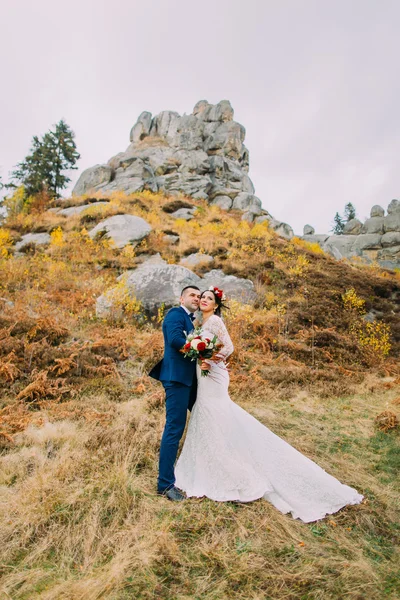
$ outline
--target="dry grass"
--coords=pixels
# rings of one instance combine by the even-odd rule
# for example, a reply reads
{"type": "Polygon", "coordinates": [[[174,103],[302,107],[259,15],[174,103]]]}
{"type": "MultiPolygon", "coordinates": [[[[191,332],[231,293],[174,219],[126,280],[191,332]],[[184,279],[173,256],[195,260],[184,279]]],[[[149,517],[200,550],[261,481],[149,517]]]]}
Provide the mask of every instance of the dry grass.
{"type": "MultiPolygon", "coordinates": [[[[0,597],[13,600],[144,599],[267,600],[393,599],[399,597],[399,426],[399,372],[398,275],[333,260],[309,247],[277,238],[266,226],[254,228],[199,201],[196,218],[188,224],[175,221],[161,209],[172,199],[147,192],[128,197],[118,193],[110,196],[106,211],[125,211],[145,217],[155,228],[145,245],[131,253],[118,250],[106,241],[91,242],[78,217],[60,220],[49,212],[34,216],[38,227],[61,228],[48,248],[25,256],[10,256],[9,236],[19,236],[14,220],[6,231],[7,252],[0,261],[0,554],[0,597]],[[157,458],[164,417],[163,390],[145,374],[162,354],[162,334],[150,315],[126,315],[119,321],[102,321],[95,318],[94,302],[125,269],[134,267],[139,253],[159,251],[165,259],[176,263],[183,254],[201,249],[215,255],[220,268],[255,278],[258,299],[254,307],[232,303],[227,319],[236,349],[231,365],[231,397],[275,432],[345,483],[357,488],[367,498],[361,505],[347,508],[319,522],[307,525],[281,514],[264,500],[245,505],[193,499],[177,506],[155,495],[157,458]],[[344,303],[341,295],[352,287],[367,312],[373,307],[391,327],[391,348],[388,356],[372,355],[349,330],[360,315],[344,303]],[[174,248],[164,243],[162,233],[165,228],[180,232],[180,244],[174,248]]],[[[85,197],[70,200],[77,204],[89,201],[85,197]]]]}

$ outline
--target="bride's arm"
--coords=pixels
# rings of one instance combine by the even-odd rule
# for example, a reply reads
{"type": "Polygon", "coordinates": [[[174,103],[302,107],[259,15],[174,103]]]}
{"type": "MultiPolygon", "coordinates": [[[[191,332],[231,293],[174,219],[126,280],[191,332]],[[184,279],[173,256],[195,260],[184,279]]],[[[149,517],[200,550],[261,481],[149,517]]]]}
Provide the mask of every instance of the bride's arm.
{"type": "Polygon", "coordinates": [[[214,335],[216,335],[218,339],[224,346],[218,351],[218,357],[225,361],[232,353],[234,349],[233,344],[226,327],[224,323],[220,317],[213,315],[207,324],[207,330],[214,335]]]}

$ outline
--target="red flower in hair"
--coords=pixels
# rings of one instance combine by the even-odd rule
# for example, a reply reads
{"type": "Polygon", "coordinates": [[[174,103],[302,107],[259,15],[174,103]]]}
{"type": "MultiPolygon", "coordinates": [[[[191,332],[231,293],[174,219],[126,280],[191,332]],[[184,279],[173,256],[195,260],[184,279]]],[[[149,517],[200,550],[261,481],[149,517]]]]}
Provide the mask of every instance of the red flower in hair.
{"type": "Polygon", "coordinates": [[[223,290],[217,287],[212,286],[208,289],[211,291],[215,294],[215,296],[219,298],[220,300],[224,301],[226,298],[224,293],[223,290]]]}

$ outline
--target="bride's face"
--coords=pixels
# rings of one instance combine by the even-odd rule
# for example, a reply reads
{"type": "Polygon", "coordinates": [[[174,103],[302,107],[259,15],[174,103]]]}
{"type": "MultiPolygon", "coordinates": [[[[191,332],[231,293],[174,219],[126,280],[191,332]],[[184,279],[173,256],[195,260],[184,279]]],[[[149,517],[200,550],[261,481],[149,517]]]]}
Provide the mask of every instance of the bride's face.
{"type": "Polygon", "coordinates": [[[213,293],[209,291],[205,291],[201,296],[200,301],[200,307],[199,305],[200,310],[204,313],[213,312],[217,305],[213,293]]]}

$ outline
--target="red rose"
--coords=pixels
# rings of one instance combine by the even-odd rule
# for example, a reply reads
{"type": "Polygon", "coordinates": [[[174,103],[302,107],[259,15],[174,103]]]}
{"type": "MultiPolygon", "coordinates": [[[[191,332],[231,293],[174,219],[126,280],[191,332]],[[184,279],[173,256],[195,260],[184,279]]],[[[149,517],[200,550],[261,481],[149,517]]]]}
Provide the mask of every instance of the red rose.
{"type": "Polygon", "coordinates": [[[206,343],[204,342],[199,342],[197,346],[197,350],[200,352],[204,351],[206,348],[206,343]]]}
{"type": "Polygon", "coordinates": [[[188,344],[187,342],[184,346],[184,350],[189,350],[191,346],[190,341],[188,344]]]}

